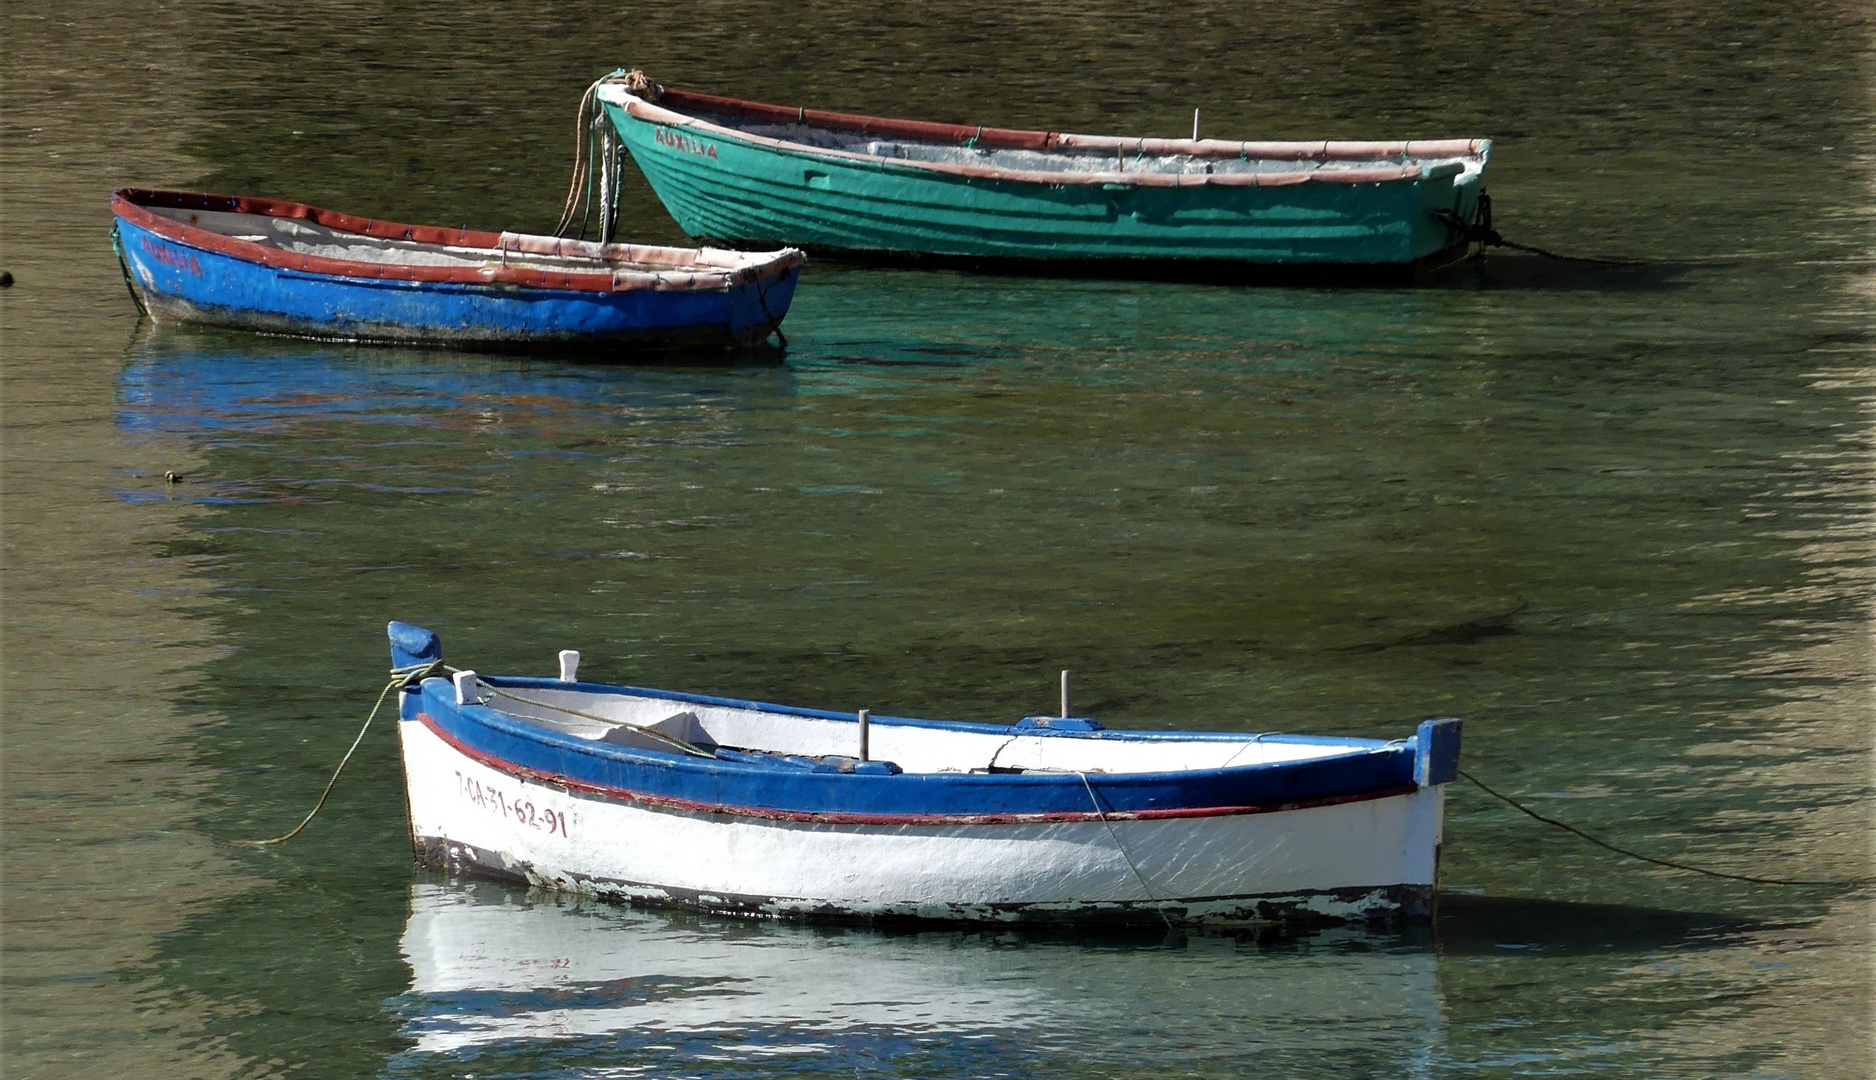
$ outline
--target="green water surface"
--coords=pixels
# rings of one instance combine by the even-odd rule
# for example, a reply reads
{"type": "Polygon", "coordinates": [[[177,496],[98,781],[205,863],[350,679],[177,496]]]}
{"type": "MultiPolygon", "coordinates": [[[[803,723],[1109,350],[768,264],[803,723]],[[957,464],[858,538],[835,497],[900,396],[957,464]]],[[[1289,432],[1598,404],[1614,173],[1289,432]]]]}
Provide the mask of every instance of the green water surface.
{"type": "MultiPolygon", "coordinates": [[[[1056,671],[1074,669],[1078,711],[1113,726],[1402,736],[1431,714],[1465,718],[1465,767],[1546,812],[1641,850],[1747,875],[1848,880],[1871,874],[1871,21],[1858,4],[1649,3],[1562,12],[1517,5],[1050,5],[394,5],[335,0],[284,12],[251,4],[8,13],[5,260],[21,283],[1,297],[7,447],[5,1059],[7,1075],[448,1076],[1861,1076],[1872,1066],[1868,890],[1760,885],[1680,874],[1611,856],[1455,784],[1449,795],[1441,917],[1428,929],[1215,937],[825,930],[637,912],[426,875],[410,864],[394,739],[373,731],[318,820],[290,846],[256,851],[233,842],[284,831],[311,805],[381,685],[388,618],[436,628],[452,662],[496,673],[549,673],[556,649],[580,648],[585,677],[846,709],[1002,721],[1053,706],[1056,671]],[[812,263],[787,322],[786,359],[628,366],[340,346],[147,326],[134,318],[106,242],[108,188],[130,182],[280,196],[391,219],[544,230],[558,216],[576,100],[590,78],[624,64],[694,90],[949,121],[1135,134],[1182,134],[1195,106],[1220,137],[1492,137],[1500,229],[1543,247],[1642,260],[1608,269],[1502,254],[1415,289],[1296,289],[1020,278],[812,263]]],[[[628,177],[627,236],[681,241],[642,181],[628,177]]]]}

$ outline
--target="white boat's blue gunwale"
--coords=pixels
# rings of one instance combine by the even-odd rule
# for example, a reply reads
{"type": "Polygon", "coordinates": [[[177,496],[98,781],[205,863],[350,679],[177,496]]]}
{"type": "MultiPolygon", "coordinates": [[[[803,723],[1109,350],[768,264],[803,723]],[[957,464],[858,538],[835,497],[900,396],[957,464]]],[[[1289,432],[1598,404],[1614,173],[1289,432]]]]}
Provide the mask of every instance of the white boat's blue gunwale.
{"type": "MultiPolygon", "coordinates": [[[[592,782],[557,772],[539,770],[475,748],[427,712],[418,712],[413,718],[457,752],[500,773],[570,792],[683,814],[837,825],[906,826],[955,826],[1215,817],[1275,813],[1389,798],[1414,793],[1420,786],[1410,781],[1389,787],[1264,804],[1200,806],[1134,810],[1095,808],[1090,791],[1109,793],[1116,776],[1007,774],[994,777],[1001,788],[1024,783],[1071,789],[1089,809],[1018,812],[942,813],[889,813],[833,810],[799,810],[703,801],[592,782]]],[[[515,736],[563,749],[562,742],[578,740],[509,720],[483,706],[465,707],[494,714],[475,718],[515,736]]],[[[615,756],[635,763],[696,768],[682,755],[599,746],[574,748],[576,752],[615,756]]],[[[746,763],[714,760],[704,765],[714,772],[737,774],[754,783],[778,778],[776,769],[746,763]]],[[[894,781],[896,776],[818,773],[806,774],[818,781],[894,781]]],[[[1190,772],[1127,774],[1127,779],[1163,780],[1193,776],[1190,772]]],[[[1207,771],[1220,773],[1279,768],[1286,762],[1207,771]]],[[[973,775],[921,774],[915,779],[983,779],[973,775]]]]}
{"type": "MultiPolygon", "coordinates": [[[[1034,815],[1071,814],[1070,821],[1113,816],[1259,812],[1319,800],[1350,801],[1447,783],[1457,767],[1460,724],[1455,720],[1425,720],[1412,738],[1390,742],[1363,739],[1290,737],[1287,742],[1327,746],[1336,752],[1302,758],[1218,768],[1147,772],[844,772],[730,760],[616,745],[571,735],[482,704],[461,702],[454,681],[432,676],[402,689],[399,717],[432,731],[458,751],[498,771],[616,798],[705,813],[900,824],[992,820],[1041,820],[1034,815]]],[[[496,676],[481,679],[497,693],[510,689],[643,697],[677,703],[857,724],[857,715],[740,699],[594,683],[496,676]]],[[[1159,742],[1181,738],[1180,733],[1084,731],[887,717],[881,726],[921,728],[976,736],[1159,742]]],[[[394,670],[415,671],[443,662],[440,637],[423,628],[393,621],[388,628],[394,670]]],[[[1205,733],[1203,742],[1244,741],[1255,736],[1205,733]]]]}
{"type": "MultiPolygon", "coordinates": [[[[561,733],[481,704],[457,705],[451,683],[433,678],[403,694],[402,717],[423,724],[463,754],[503,773],[615,800],[644,804],[676,812],[848,824],[945,825],[1248,814],[1387,797],[1415,790],[1426,738],[1397,741],[1288,737],[1285,742],[1333,746],[1340,752],[1303,759],[1209,769],[1130,773],[902,773],[897,775],[808,771],[605,744],[561,733]]],[[[1068,732],[888,717],[882,724],[995,735],[1162,741],[1181,737],[1168,732],[1068,732]]],[[[654,690],[650,696],[681,703],[746,709],[856,723],[854,715],[654,690]]],[[[582,689],[634,693],[623,688],[532,679],[487,679],[493,687],[582,689]]],[[[1206,733],[1204,741],[1231,741],[1233,735],[1206,733]]]]}

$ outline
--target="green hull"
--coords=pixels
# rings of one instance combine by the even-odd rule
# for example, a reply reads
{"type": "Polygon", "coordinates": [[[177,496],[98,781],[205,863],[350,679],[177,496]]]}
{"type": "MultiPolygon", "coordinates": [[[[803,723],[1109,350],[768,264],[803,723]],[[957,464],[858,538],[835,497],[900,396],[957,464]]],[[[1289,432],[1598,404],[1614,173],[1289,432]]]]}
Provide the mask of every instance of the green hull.
{"type": "Polygon", "coordinates": [[[1142,260],[1209,260],[1273,266],[1302,265],[1401,266],[1432,261],[1463,247],[1460,237],[1434,214],[1445,210],[1471,221],[1482,186],[1482,171],[1424,169],[1409,178],[1375,182],[1310,182],[1268,186],[1194,184],[1179,186],[1019,180],[936,171],[889,159],[868,160],[782,145],[713,125],[653,122],[609,101],[604,112],[678,225],[690,236],[742,245],[787,245],[821,250],[992,259],[1075,261],[1142,260]]]}

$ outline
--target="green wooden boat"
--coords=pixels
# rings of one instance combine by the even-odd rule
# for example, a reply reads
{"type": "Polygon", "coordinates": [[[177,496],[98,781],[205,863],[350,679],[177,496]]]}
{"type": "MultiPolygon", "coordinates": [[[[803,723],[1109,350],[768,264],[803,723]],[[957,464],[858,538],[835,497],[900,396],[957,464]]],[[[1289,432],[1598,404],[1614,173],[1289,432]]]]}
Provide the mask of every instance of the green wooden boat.
{"type": "Polygon", "coordinates": [[[666,88],[633,71],[600,79],[589,94],[681,228],[691,236],[733,246],[795,246],[825,253],[1028,261],[1071,272],[1103,266],[1131,269],[1185,262],[1271,270],[1382,268],[1398,270],[1449,262],[1467,249],[1465,226],[1477,214],[1491,142],[1482,139],[1397,142],[1247,142],[1078,135],[890,119],[760,103],[666,88]]]}

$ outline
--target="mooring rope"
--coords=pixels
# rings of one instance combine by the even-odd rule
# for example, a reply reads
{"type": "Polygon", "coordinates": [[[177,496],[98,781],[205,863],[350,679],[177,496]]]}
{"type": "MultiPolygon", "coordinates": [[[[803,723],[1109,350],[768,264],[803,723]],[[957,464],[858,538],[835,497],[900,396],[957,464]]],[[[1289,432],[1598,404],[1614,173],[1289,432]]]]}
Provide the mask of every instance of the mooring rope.
{"type": "Polygon", "coordinates": [[[584,185],[584,199],[581,205],[581,216],[577,238],[583,241],[590,221],[593,198],[593,189],[595,181],[591,173],[591,160],[594,153],[594,136],[589,125],[585,144],[585,158],[582,165],[581,180],[575,181],[584,185]]]}
{"type": "Polygon", "coordinates": [[[579,238],[584,239],[592,215],[595,183],[599,186],[601,243],[610,241],[620,198],[623,142],[612,128],[597,97],[598,88],[608,83],[619,82],[630,92],[654,101],[662,95],[662,88],[651,82],[641,72],[618,69],[590,83],[580,101],[575,118],[575,151],[572,175],[560,218],[554,228],[553,235],[566,236],[573,225],[576,212],[580,217],[579,238]],[[601,159],[595,176],[594,158],[601,159]]]}
{"type": "Polygon", "coordinates": [[[1173,923],[1164,910],[1159,906],[1161,902],[1121,841],[1112,823],[1105,814],[1085,772],[1076,769],[1076,774],[1082,781],[1097,815],[1106,828],[1111,840],[1140,884],[1144,893],[1153,905],[1153,909],[1170,930],[1173,923]]]}
{"type": "MultiPolygon", "coordinates": [[[[1494,788],[1462,768],[1456,773],[1490,796],[1540,822],[1569,833],[1593,845],[1619,855],[1666,868],[1719,879],[1775,886],[1861,888],[1876,884],[1874,879],[1782,879],[1722,871],[1645,854],[1612,843],[1570,824],[1539,813],[1517,799],[1494,788]]],[[[290,832],[265,840],[236,840],[241,845],[258,847],[282,844],[301,834],[327,802],[344,770],[363,741],[389,694],[443,671],[460,672],[439,660],[393,669],[365,721],[335,769],[314,806],[290,832]]],[[[494,696],[600,723],[627,727],[692,755],[709,759],[716,756],[685,740],[644,725],[595,715],[567,707],[522,696],[477,678],[476,685],[494,696]]],[[[1084,771],[1076,770],[1094,809],[1114,845],[1163,922],[1171,929],[1171,920],[1159,906],[1161,901],[1121,840],[1084,771]]]]}
{"type": "Polygon", "coordinates": [[[555,235],[564,235],[572,223],[573,215],[580,204],[582,192],[588,192],[587,170],[588,166],[590,134],[590,111],[602,78],[590,85],[583,95],[576,110],[575,133],[575,151],[572,177],[567,195],[563,203],[563,212],[554,229],[555,235]]]}
{"type": "Polygon", "coordinates": [[[1783,886],[1850,887],[1865,887],[1873,883],[1870,879],[1819,880],[1778,879],[1720,871],[1647,855],[1610,843],[1574,826],[1538,813],[1516,799],[1489,786],[1461,768],[1458,774],[1490,795],[1534,819],[1570,833],[1592,844],[1617,854],[1664,867],[1716,878],[1759,884],[1783,886]]]}
{"type": "Polygon", "coordinates": [[[1643,265],[1642,261],[1561,254],[1542,248],[1510,241],[1504,238],[1492,225],[1491,201],[1489,195],[1480,193],[1474,219],[1468,222],[1453,210],[1442,208],[1430,212],[1432,216],[1460,235],[1467,244],[1478,243],[1480,256],[1490,247],[1505,247],[1538,255],[1549,259],[1614,267],[1637,266],[1643,265]]]}
{"type": "Polygon", "coordinates": [[[149,311],[134,287],[122,245],[119,227],[114,221],[111,232],[112,243],[127,291],[141,316],[149,318],[149,311]]]}
{"type": "Polygon", "coordinates": [[[315,805],[297,826],[285,834],[266,840],[237,840],[240,844],[259,847],[281,844],[294,838],[304,830],[326,803],[346,765],[358,748],[390,692],[404,687],[446,667],[440,660],[424,664],[392,669],[390,678],[381,692],[364,724],[336,768],[315,805]]]}
{"type": "MultiPolygon", "coordinates": [[[[780,325],[780,320],[776,318],[766,302],[767,291],[758,280],[755,284],[759,304],[770,324],[772,332],[778,340],[779,348],[785,352],[788,347],[788,340],[780,325]]],[[[768,288],[775,288],[784,278],[779,276],[768,288]]]]}
{"type": "MultiPolygon", "coordinates": [[[[389,693],[444,671],[454,673],[462,670],[439,661],[393,669],[390,679],[380,693],[367,718],[331,776],[315,805],[295,828],[280,836],[263,840],[239,840],[235,842],[247,846],[271,846],[289,841],[301,833],[325,805],[347,764],[361,744],[389,693]]],[[[713,759],[715,755],[684,740],[643,725],[599,716],[518,695],[477,678],[476,685],[491,695],[503,697],[525,704],[601,723],[627,727],[693,755],[713,759]]]]}

